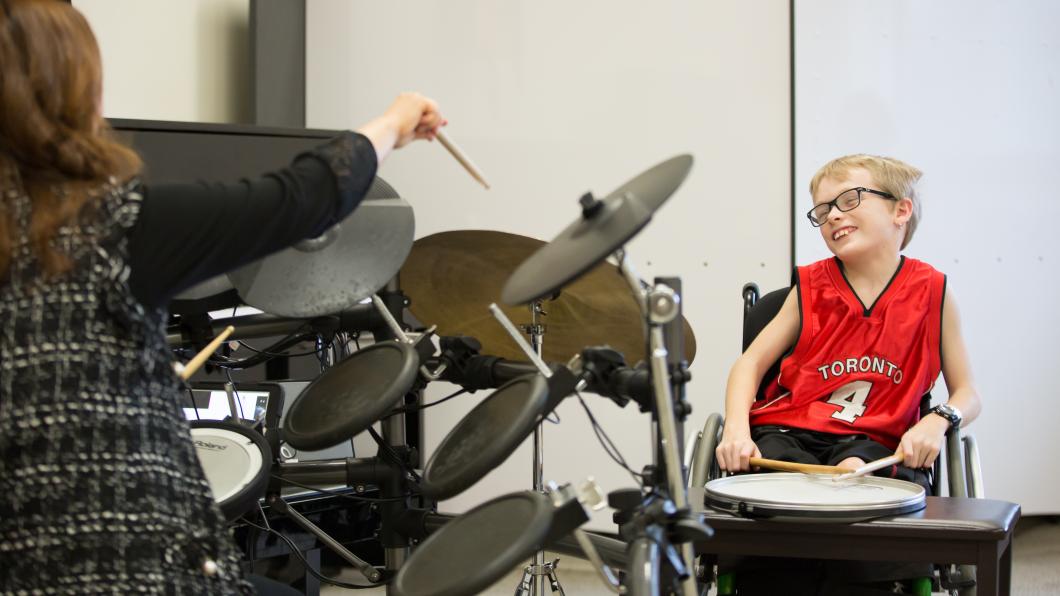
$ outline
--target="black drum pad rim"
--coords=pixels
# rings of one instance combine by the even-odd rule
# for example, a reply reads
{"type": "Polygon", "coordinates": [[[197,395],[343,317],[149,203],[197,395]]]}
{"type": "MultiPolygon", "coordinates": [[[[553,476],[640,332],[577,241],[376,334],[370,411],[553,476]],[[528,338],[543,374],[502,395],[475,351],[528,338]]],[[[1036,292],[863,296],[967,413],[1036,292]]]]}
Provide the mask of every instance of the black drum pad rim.
{"type": "Polygon", "coordinates": [[[217,504],[228,522],[232,522],[238,519],[251,510],[261,497],[265,494],[269,481],[272,463],[272,452],[265,438],[259,433],[252,429],[242,425],[224,421],[200,420],[190,421],[190,428],[209,428],[225,430],[237,433],[251,440],[262,454],[262,465],[249,484],[236,494],[229,498],[217,504]]]}
{"type": "Polygon", "coordinates": [[[518,564],[543,547],[554,516],[554,509],[549,498],[541,493],[524,491],[500,496],[480,505],[448,522],[416,547],[398,572],[393,585],[400,596],[461,596],[479,593],[497,581],[518,564]],[[493,525],[483,530],[494,534],[506,532],[511,536],[504,549],[491,553],[487,561],[466,560],[468,538],[480,534],[476,527],[491,519],[490,510],[495,507],[505,508],[520,500],[526,501],[530,506],[529,514],[520,519],[509,516],[510,523],[500,528],[493,525]],[[422,561],[455,556],[461,560],[453,564],[451,572],[444,577],[422,577],[422,561]],[[428,586],[427,591],[416,591],[417,585],[428,586]]]}
{"type": "Polygon", "coordinates": [[[364,431],[390,411],[410,390],[418,375],[419,357],[414,347],[406,343],[394,341],[384,341],[359,350],[325,371],[308,385],[298,396],[287,413],[283,425],[283,437],[285,442],[299,450],[320,450],[335,446],[364,431]],[[311,428],[312,424],[304,419],[319,400],[330,398],[319,389],[326,382],[331,382],[338,376],[349,376],[344,381],[352,385],[364,381],[357,378],[358,368],[379,350],[397,351],[399,355],[398,364],[388,375],[389,383],[380,389],[373,398],[364,403],[350,404],[349,419],[328,429],[311,428]]]}
{"type": "Polygon", "coordinates": [[[471,487],[491,470],[505,461],[531,432],[548,412],[548,382],[541,374],[531,374],[513,379],[488,396],[459,421],[440,443],[426,466],[422,476],[421,489],[424,495],[436,500],[443,500],[457,495],[471,487]],[[489,424],[490,420],[481,420],[493,400],[517,398],[510,394],[516,391],[524,392],[524,403],[516,418],[503,425],[493,425],[490,429],[493,434],[488,447],[472,452],[470,458],[457,464],[451,463],[452,452],[459,451],[464,435],[476,427],[489,424]],[[441,476],[438,467],[448,463],[450,470],[456,470],[447,476],[441,476]]]}

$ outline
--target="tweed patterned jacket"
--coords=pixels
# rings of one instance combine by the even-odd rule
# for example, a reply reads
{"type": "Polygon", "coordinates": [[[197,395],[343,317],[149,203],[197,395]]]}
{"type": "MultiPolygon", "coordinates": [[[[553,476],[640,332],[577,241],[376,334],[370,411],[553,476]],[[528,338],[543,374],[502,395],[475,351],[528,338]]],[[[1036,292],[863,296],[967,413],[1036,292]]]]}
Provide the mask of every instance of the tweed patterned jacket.
{"type": "Polygon", "coordinates": [[[165,340],[166,311],[145,309],[129,292],[128,235],[138,216],[142,199],[137,182],[106,186],[94,212],[79,224],[61,229],[56,242],[76,263],[71,273],[50,280],[38,277],[38,265],[29,247],[30,200],[22,193],[10,190],[0,201],[0,216],[13,216],[16,223],[10,267],[0,274],[0,594],[146,593],[203,594],[253,593],[240,574],[238,554],[201,470],[180,405],[182,386],[171,368],[172,357],[165,340]]]}

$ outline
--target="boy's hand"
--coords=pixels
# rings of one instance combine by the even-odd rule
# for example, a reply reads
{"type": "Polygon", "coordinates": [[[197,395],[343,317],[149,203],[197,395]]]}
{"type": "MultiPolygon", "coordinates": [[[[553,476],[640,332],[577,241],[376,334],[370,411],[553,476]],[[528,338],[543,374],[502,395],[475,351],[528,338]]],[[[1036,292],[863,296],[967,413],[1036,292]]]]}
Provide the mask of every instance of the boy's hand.
{"type": "Polygon", "coordinates": [[[716,455],[720,468],[728,472],[750,471],[749,458],[754,457],[761,457],[760,451],[751,438],[749,433],[731,433],[723,432],[722,439],[716,449],[716,455]]]}
{"type": "Polygon", "coordinates": [[[932,465],[939,453],[946,433],[949,428],[949,422],[940,416],[928,414],[902,436],[896,453],[900,453],[904,455],[903,465],[910,468],[923,468],[932,465]]]}

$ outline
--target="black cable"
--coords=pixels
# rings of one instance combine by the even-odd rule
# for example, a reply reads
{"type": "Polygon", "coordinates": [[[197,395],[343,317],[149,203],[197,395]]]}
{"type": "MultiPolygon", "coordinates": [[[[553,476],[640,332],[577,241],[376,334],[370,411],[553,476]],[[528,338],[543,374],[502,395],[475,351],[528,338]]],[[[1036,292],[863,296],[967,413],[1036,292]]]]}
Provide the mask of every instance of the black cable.
{"type": "Polygon", "coordinates": [[[589,419],[595,435],[607,454],[618,464],[630,474],[639,486],[643,488],[643,476],[630,468],[626,461],[612,441],[592,413],[580,392],[574,392],[587,415],[589,419]]]}
{"type": "Polygon", "coordinates": [[[284,534],[267,526],[266,527],[260,526],[250,521],[243,517],[241,521],[259,530],[274,534],[285,542],[293,554],[295,554],[302,563],[306,571],[322,582],[339,587],[349,589],[371,589],[387,585],[388,581],[366,585],[347,583],[327,577],[316,571],[308,562],[301,553],[300,549],[284,534]]]}
{"type": "Polygon", "coordinates": [[[315,355],[320,353],[322,349],[318,349],[311,351],[293,354],[284,352],[276,353],[256,349],[246,344],[242,340],[237,340],[240,346],[258,354],[268,356],[271,358],[282,357],[298,357],[315,355]]]}
{"type": "Polygon", "coordinates": [[[384,417],[384,419],[400,414],[426,409],[443,403],[468,392],[468,389],[461,389],[441,399],[419,406],[414,405],[401,407],[396,408],[384,417]]]}
{"type": "Polygon", "coordinates": [[[334,492],[328,489],[316,487],[300,483],[278,475],[273,474],[272,477],[282,482],[335,497],[348,499],[353,501],[374,503],[393,502],[398,502],[403,500],[412,496],[410,493],[399,497],[389,497],[383,498],[365,497],[349,495],[344,493],[334,492]]]}
{"type": "Polygon", "coordinates": [[[199,417],[198,409],[195,402],[194,396],[194,392],[190,386],[184,385],[187,391],[191,402],[191,406],[195,414],[197,420],[201,420],[200,415],[199,417]]]}
{"type": "Polygon", "coordinates": [[[407,472],[417,483],[421,482],[421,478],[417,472],[412,467],[407,464],[403,458],[396,453],[393,449],[378,433],[373,427],[369,427],[367,430],[379,447],[379,452],[385,454],[389,459],[407,472]]]}

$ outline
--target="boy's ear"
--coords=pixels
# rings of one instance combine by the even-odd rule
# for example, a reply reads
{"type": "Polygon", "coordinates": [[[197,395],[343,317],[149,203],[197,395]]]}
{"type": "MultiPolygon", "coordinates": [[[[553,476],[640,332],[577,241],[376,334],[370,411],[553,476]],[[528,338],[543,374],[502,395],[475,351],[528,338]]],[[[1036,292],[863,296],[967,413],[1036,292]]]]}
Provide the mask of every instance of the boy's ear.
{"type": "Polygon", "coordinates": [[[895,213],[895,220],[896,224],[903,225],[910,219],[913,213],[913,203],[911,199],[907,197],[903,197],[897,201],[895,213]]]}

